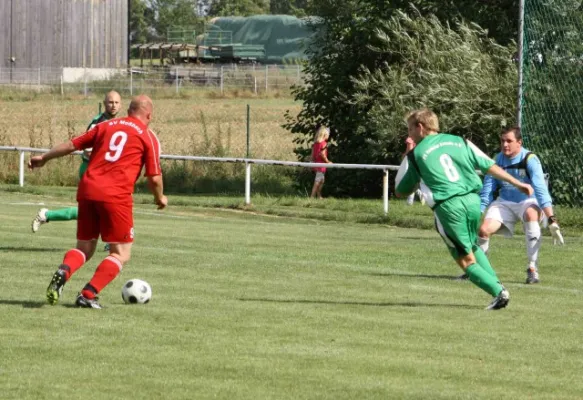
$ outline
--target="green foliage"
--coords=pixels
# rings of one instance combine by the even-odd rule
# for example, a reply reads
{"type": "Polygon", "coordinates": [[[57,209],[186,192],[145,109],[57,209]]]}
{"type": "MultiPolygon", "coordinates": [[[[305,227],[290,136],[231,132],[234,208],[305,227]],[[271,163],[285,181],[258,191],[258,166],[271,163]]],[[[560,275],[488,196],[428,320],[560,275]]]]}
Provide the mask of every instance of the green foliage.
{"type": "Polygon", "coordinates": [[[165,40],[169,31],[175,27],[186,26],[184,27],[201,26],[202,19],[198,16],[197,11],[198,2],[195,0],[150,0],[150,8],[155,16],[153,24],[159,40],[165,40]]]}
{"type": "Polygon", "coordinates": [[[307,11],[310,7],[313,0],[270,0],[270,14],[294,15],[301,18],[307,16],[307,11]]]}
{"type": "Polygon", "coordinates": [[[546,170],[550,175],[551,189],[554,200],[561,204],[582,206],[583,201],[583,117],[581,110],[583,99],[583,83],[581,79],[581,72],[583,49],[583,7],[580,1],[566,0],[559,2],[544,2],[537,0],[527,0],[525,6],[524,67],[524,79],[522,103],[522,125],[525,143],[531,150],[539,154],[546,170]]]}
{"type": "Polygon", "coordinates": [[[445,23],[450,22],[457,22],[461,19],[472,22],[482,27],[488,32],[488,36],[494,39],[499,43],[505,45],[509,44],[518,37],[519,4],[519,0],[490,0],[486,1],[466,0],[414,0],[410,2],[424,14],[433,14],[441,21],[445,23]]]}
{"type": "Polygon", "coordinates": [[[130,40],[132,44],[139,43],[146,43],[150,40],[151,36],[149,32],[149,27],[154,23],[154,13],[152,9],[148,7],[148,5],[145,0],[132,0],[130,3],[130,22],[129,20],[130,28],[130,40]]]}
{"type": "Polygon", "coordinates": [[[208,12],[208,16],[249,16],[259,14],[269,14],[269,0],[213,0],[210,4],[208,12]]]}
{"type": "MultiPolygon", "coordinates": [[[[343,4],[330,1],[322,10],[322,19],[318,21],[315,43],[307,49],[311,57],[305,69],[307,73],[306,86],[294,88],[295,99],[304,103],[304,107],[297,116],[286,113],[287,122],[285,126],[295,134],[296,152],[303,159],[309,152],[314,128],[319,122],[331,126],[334,144],[329,153],[333,161],[347,163],[396,164],[400,162],[406,130],[403,118],[407,111],[421,107],[432,107],[441,117],[442,130],[467,137],[492,153],[498,148],[497,137],[501,127],[512,122],[515,110],[514,93],[517,79],[516,68],[511,61],[514,48],[501,46],[488,37],[486,32],[476,25],[463,23],[452,27],[442,23],[434,16],[423,17],[417,9],[411,9],[410,15],[395,9],[389,10],[372,2],[355,2],[344,0],[343,4]]],[[[333,179],[328,179],[326,189],[336,195],[367,196],[379,196],[381,188],[377,172],[336,170],[333,179]]]]}

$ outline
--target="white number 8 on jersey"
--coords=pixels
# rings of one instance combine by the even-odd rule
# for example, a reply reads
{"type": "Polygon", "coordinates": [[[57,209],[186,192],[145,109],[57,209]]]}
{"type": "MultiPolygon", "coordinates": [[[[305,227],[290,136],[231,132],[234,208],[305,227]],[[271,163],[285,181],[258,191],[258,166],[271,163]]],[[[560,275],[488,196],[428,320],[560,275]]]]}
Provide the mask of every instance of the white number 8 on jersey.
{"type": "Polygon", "coordinates": [[[124,147],[127,141],[127,134],[122,131],[118,131],[113,134],[110,140],[109,147],[110,151],[105,154],[105,160],[110,162],[114,162],[118,160],[121,156],[124,147]]]}
{"type": "Polygon", "coordinates": [[[448,154],[442,154],[439,160],[444,170],[446,176],[450,182],[455,182],[459,180],[460,178],[459,174],[451,158],[448,154]]]}

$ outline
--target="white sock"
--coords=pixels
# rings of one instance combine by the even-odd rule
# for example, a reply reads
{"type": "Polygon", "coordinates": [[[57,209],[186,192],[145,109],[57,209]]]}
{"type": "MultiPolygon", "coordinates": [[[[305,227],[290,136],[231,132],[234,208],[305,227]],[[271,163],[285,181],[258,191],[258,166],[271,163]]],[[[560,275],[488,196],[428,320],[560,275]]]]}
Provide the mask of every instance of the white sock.
{"type": "Polygon", "coordinates": [[[526,246],[526,250],[529,266],[534,266],[536,269],[538,258],[538,252],[540,248],[541,244],[541,231],[539,223],[536,221],[532,221],[528,222],[524,222],[523,224],[525,235],[526,246]]]}
{"type": "Polygon", "coordinates": [[[407,204],[409,205],[413,205],[415,198],[415,193],[410,194],[407,198],[407,204]]]}
{"type": "Polygon", "coordinates": [[[479,236],[478,237],[478,244],[481,249],[484,253],[487,253],[489,249],[489,241],[490,241],[489,237],[483,238],[479,236]]]}

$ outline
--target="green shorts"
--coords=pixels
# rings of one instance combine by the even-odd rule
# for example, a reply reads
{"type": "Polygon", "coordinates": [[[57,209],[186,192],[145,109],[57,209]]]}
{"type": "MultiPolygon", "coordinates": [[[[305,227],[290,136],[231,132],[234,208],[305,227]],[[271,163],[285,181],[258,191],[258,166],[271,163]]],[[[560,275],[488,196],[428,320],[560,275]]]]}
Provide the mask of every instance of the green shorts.
{"type": "Polygon", "coordinates": [[[481,217],[480,198],[478,194],[474,193],[470,193],[462,196],[457,196],[443,202],[434,209],[436,229],[439,233],[446,244],[453,258],[457,260],[461,257],[471,253],[477,248],[477,234],[481,217]]]}

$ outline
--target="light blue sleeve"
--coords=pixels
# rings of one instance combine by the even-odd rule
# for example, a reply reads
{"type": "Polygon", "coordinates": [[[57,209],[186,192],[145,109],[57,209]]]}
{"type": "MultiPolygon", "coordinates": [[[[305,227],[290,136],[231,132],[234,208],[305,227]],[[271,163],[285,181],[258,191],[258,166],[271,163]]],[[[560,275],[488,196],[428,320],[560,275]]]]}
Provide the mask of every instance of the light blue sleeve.
{"type": "Polygon", "coordinates": [[[488,174],[485,176],[482,189],[480,193],[481,203],[481,211],[483,212],[490,204],[493,200],[494,194],[498,187],[498,181],[492,176],[488,174]]]}
{"type": "Polygon", "coordinates": [[[537,156],[533,154],[527,160],[526,166],[534,191],[535,196],[540,207],[543,208],[550,206],[552,206],[552,199],[550,195],[544,178],[544,174],[541,163],[537,156]]]}

